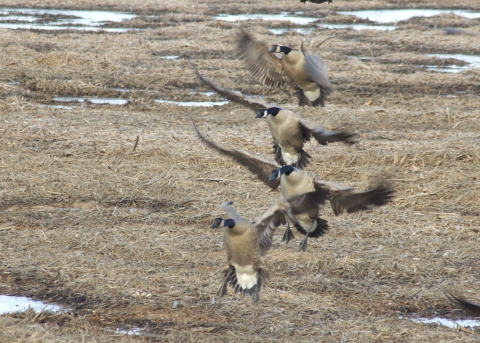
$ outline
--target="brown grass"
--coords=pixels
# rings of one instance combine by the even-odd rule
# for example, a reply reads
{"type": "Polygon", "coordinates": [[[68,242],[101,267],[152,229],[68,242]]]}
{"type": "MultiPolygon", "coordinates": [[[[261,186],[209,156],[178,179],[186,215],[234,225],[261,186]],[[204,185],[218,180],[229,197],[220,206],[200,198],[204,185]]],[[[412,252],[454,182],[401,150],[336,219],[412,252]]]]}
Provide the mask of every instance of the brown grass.
{"type": "MultiPolygon", "coordinates": [[[[480,196],[480,131],[479,68],[456,74],[427,72],[416,65],[443,64],[443,60],[427,57],[425,53],[480,53],[477,37],[445,35],[439,28],[450,26],[467,27],[470,32],[478,22],[449,15],[405,21],[397,31],[316,30],[307,37],[294,32],[274,37],[266,29],[284,24],[260,21],[247,23],[247,29],[261,39],[299,46],[302,41],[312,42],[311,50],[325,57],[335,89],[325,109],[295,108],[295,100],[289,93],[268,89],[256,83],[235,57],[234,24],[214,21],[209,16],[220,12],[239,13],[299,11],[344,22],[353,19],[335,15],[335,10],[397,7],[385,1],[336,1],[329,5],[301,5],[295,1],[252,2],[204,1],[195,6],[190,2],[146,1],[106,1],[98,2],[53,1],[51,7],[131,10],[143,15],[131,23],[145,30],[121,34],[0,30],[0,247],[0,293],[24,295],[64,305],[69,310],[56,314],[25,313],[0,316],[0,342],[239,341],[478,342],[478,333],[414,323],[397,317],[440,315],[455,319],[464,316],[442,294],[448,290],[478,302],[480,295],[480,196]],[[194,117],[200,130],[216,142],[271,157],[270,137],[265,122],[253,120],[254,114],[235,104],[211,108],[192,108],[156,103],[154,99],[196,101],[220,99],[191,93],[190,89],[207,90],[188,67],[188,56],[207,77],[222,85],[290,106],[304,117],[323,124],[327,129],[350,129],[359,133],[360,143],[352,147],[337,145],[322,147],[310,142],[307,148],[314,158],[309,168],[323,178],[365,189],[384,176],[398,191],[392,205],[362,213],[335,217],[327,205],[322,213],[332,229],[324,238],[310,241],[307,253],[299,253],[297,241],[285,247],[278,236],[263,265],[271,276],[256,306],[248,298],[237,295],[216,299],[226,262],[221,233],[208,228],[223,201],[232,200],[243,217],[253,219],[279,197],[238,165],[203,146],[193,132],[188,113],[194,117]],[[72,110],[43,107],[55,96],[101,96],[129,98],[126,106],[81,104],[72,110]],[[108,329],[142,327],[146,336],[124,336],[108,329]],[[375,57],[372,61],[349,60],[348,55],[375,57]],[[161,55],[180,55],[180,60],[160,60],[161,55]],[[131,93],[114,92],[113,87],[134,88],[131,93]],[[319,49],[314,46],[333,35],[319,49]],[[156,20],[145,17],[156,12],[156,20]]],[[[470,8],[473,3],[461,0],[435,3],[439,8],[470,8]]],[[[429,1],[404,1],[404,7],[432,7],[429,1]]],[[[39,7],[41,2],[29,1],[21,7],[39,7]]],[[[14,1],[2,1],[5,8],[20,5],[14,1]]]]}

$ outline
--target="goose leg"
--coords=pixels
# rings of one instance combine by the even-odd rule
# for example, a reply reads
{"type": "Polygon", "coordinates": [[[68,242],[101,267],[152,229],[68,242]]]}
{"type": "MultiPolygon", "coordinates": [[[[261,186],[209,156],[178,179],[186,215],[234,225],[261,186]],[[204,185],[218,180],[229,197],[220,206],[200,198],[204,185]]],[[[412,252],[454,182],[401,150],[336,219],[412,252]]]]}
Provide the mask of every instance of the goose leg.
{"type": "Polygon", "coordinates": [[[312,222],[310,227],[309,229],[306,233],[303,239],[300,244],[300,248],[302,251],[306,251],[308,238],[309,235],[312,230],[313,226],[315,222],[312,222]]]}
{"type": "Polygon", "coordinates": [[[307,246],[308,234],[308,232],[304,237],[300,244],[300,248],[302,251],[306,251],[307,246]]]}
{"type": "Polygon", "coordinates": [[[282,242],[284,241],[288,244],[290,240],[294,239],[294,235],[290,227],[289,223],[287,223],[286,227],[285,232],[282,238],[282,242]]]}
{"type": "Polygon", "coordinates": [[[309,102],[309,101],[304,94],[302,89],[300,88],[296,85],[294,85],[294,87],[297,97],[299,100],[299,106],[303,106],[310,105],[309,102]]]}

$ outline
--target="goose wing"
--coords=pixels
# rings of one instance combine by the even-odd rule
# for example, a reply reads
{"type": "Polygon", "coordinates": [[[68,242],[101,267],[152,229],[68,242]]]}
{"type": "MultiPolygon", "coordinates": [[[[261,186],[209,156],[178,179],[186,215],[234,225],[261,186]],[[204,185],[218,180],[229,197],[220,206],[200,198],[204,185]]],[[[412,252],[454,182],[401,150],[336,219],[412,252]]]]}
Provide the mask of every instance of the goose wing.
{"type": "Polygon", "coordinates": [[[256,40],[242,28],[239,29],[238,50],[238,56],[245,64],[247,68],[252,74],[256,78],[263,84],[269,87],[281,88],[288,89],[292,84],[291,79],[284,73],[281,60],[273,54],[269,52],[269,47],[265,42],[256,40]]]}
{"type": "Polygon", "coordinates": [[[321,89],[321,97],[325,100],[328,96],[334,90],[330,83],[326,64],[320,56],[312,54],[306,51],[302,42],[301,50],[304,55],[305,61],[305,70],[310,77],[321,89]]]}
{"type": "Polygon", "coordinates": [[[300,119],[299,122],[303,135],[305,141],[311,140],[312,135],[319,144],[324,145],[335,142],[343,142],[346,144],[354,144],[355,142],[354,138],[356,134],[344,131],[334,132],[325,130],[321,125],[317,124],[311,123],[307,121],[300,119]]]}
{"type": "Polygon", "coordinates": [[[318,207],[323,204],[327,198],[327,191],[324,189],[318,189],[318,190],[290,197],[286,199],[281,198],[272,206],[268,209],[253,223],[257,230],[261,252],[263,254],[271,247],[275,230],[279,226],[286,223],[288,218],[292,223],[296,223],[295,215],[302,213],[307,213],[315,210],[318,214],[318,207]]]}
{"type": "Polygon", "coordinates": [[[206,145],[222,154],[235,160],[245,167],[251,172],[257,176],[259,180],[266,184],[266,185],[272,189],[277,189],[280,183],[279,179],[269,180],[273,169],[280,169],[279,165],[272,161],[267,160],[263,158],[243,150],[231,149],[225,148],[205,138],[199,131],[194,122],[192,117],[190,116],[196,132],[199,137],[206,145]]]}
{"type": "Polygon", "coordinates": [[[232,101],[240,104],[257,112],[261,109],[276,106],[275,104],[269,104],[263,100],[257,97],[254,97],[243,95],[240,91],[230,90],[222,86],[216,84],[207,79],[202,75],[199,72],[196,67],[191,64],[190,65],[200,80],[204,82],[207,85],[213,90],[222,96],[232,101]]]}
{"type": "Polygon", "coordinates": [[[462,298],[454,296],[454,295],[447,293],[446,294],[446,295],[449,299],[451,301],[456,305],[461,307],[464,310],[473,314],[480,315],[480,305],[470,302],[462,298]]]}
{"type": "Polygon", "coordinates": [[[229,202],[223,203],[221,206],[225,211],[227,214],[227,218],[231,218],[232,219],[236,222],[241,221],[245,221],[231,205],[233,205],[233,202],[231,201],[229,202]]]}
{"type": "Polygon", "coordinates": [[[359,192],[350,187],[345,186],[335,182],[329,181],[324,181],[317,177],[314,179],[315,189],[320,188],[327,189],[329,192],[328,198],[330,202],[335,215],[341,214],[345,211],[352,213],[369,209],[373,206],[376,207],[382,206],[388,203],[392,200],[394,191],[390,188],[382,185],[365,192],[359,192]]]}

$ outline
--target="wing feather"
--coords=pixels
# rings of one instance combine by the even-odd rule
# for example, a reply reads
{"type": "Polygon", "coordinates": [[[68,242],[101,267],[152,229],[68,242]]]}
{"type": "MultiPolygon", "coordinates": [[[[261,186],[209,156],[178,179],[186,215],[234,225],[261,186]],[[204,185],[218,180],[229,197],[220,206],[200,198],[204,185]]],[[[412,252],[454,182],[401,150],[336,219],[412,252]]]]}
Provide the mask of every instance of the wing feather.
{"type": "Polygon", "coordinates": [[[256,40],[241,27],[239,31],[238,48],[239,51],[238,56],[245,64],[247,68],[258,81],[269,87],[289,89],[292,85],[292,81],[283,71],[281,60],[273,54],[269,52],[269,47],[265,42],[256,40]]]}
{"type": "Polygon", "coordinates": [[[210,81],[200,74],[196,67],[191,64],[190,65],[200,80],[204,82],[207,85],[213,90],[222,96],[232,101],[240,104],[246,107],[251,109],[256,112],[261,109],[276,106],[275,104],[269,104],[263,100],[257,97],[254,97],[243,95],[240,91],[230,90],[222,86],[220,86],[210,81]]]}
{"type": "Polygon", "coordinates": [[[326,64],[320,56],[309,53],[305,51],[302,42],[301,49],[304,55],[305,61],[305,70],[312,80],[320,87],[322,103],[324,103],[328,96],[332,93],[333,89],[330,83],[326,64]]]}
{"type": "Polygon", "coordinates": [[[315,177],[314,183],[316,189],[320,188],[327,189],[329,192],[328,198],[330,202],[335,215],[341,214],[345,211],[352,213],[367,210],[373,207],[380,207],[390,202],[393,198],[394,190],[386,186],[381,185],[371,190],[364,192],[359,192],[350,187],[344,186],[335,182],[329,181],[324,181],[317,177],[315,177]]]}
{"type": "Polygon", "coordinates": [[[343,142],[346,144],[354,144],[355,142],[354,138],[356,134],[344,131],[334,132],[325,130],[322,126],[318,124],[314,124],[304,120],[300,119],[299,121],[300,127],[303,133],[304,140],[306,141],[310,140],[312,136],[319,144],[324,145],[335,142],[343,142]]]}
{"type": "Polygon", "coordinates": [[[480,315],[480,305],[471,302],[459,297],[457,297],[451,294],[447,293],[446,294],[450,301],[452,301],[455,305],[459,306],[464,310],[469,312],[473,314],[480,315]]]}
{"type": "Polygon", "coordinates": [[[278,178],[271,181],[269,179],[273,169],[278,169],[281,167],[274,162],[242,150],[230,149],[225,148],[205,138],[199,131],[194,122],[192,117],[190,116],[197,134],[202,141],[207,145],[222,154],[235,160],[245,167],[251,172],[257,176],[259,180],[272,189],[277,189],[280,183],[278,178]]]}

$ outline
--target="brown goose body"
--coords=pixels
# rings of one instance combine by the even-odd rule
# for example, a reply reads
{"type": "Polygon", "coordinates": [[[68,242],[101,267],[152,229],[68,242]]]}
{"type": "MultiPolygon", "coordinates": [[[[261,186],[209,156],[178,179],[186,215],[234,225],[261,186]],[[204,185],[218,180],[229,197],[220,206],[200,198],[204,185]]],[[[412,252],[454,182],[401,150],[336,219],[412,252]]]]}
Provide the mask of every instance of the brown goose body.
{"type": "Polygon", "coordinates": [[[272,135],[275,144],[279,146],[281,150],[280,153],[284,164],[296,164],[301,160],[304,142],[304,137],[300,125],[298,116],[294,113],[288,110],[282,110],[275,116],[270,115],[266,117],[266,121],[272,135]]]}
{"type": "Polygon", "coordinates": [[[320,98],[321,93],[321,89],[319,85],[314,81],[312,79],[306,70],[305,65],[306,64],[304,54],[298,50],[293,49],[287,54],[283,53],[282,60],[282,66],[285,73],[303,92],[304,94],[310,102],[315,102],[316,99],[320,98]]]}
{"type": "MultiPolygon", "coordinates": [[[[311,192],[315,190],[314,179],[308,171],[303,173],[292,173],[289,175],[283,174],[280,179],[281,191],[283,197],[290,197],[307,192],[311,192]]],[[[316,220],[319,214],[319,211],[311,211],[308,213],[302,213],[296,216],[295,217],[298,222],[304,231],[309,231],[314,232],[317,226],[316,220]]]]}
{"type": "Polygon", "coordinates": [[[229,283],[236,293],[249,294],[254,302],[259,301],[259,295],[262,284],[268,277],[261,267],[260,250],[258,232],[252,223],[243,220],[231,206],[231,202],[222,205],[229,215],[229,219],[216,218],[210,228],[216,228],[223,224],[224,228],[224,239],[229,267],[224,273],[224,277],[221,288],[218,293],[220,297],[226,294],[226,287],[229,283]]]}
{"type": "Polygon", "coordinates": [[[224,227],[224,237],[228,263],[235,268],[236,278],[238,284],[242,289],[249,290],[256,286],[258,281],[258,276],[261,270],[260,250],[258,241],[257,232],[251,223],[244,221],[236,221],[233,228],[224,227]]]}
{"type": "Polygon", "coordinates": [[[244,221],[236,221],[235,225],[232,229],[224,228],[224,236],[227,253],[227,261],[232,264],[237,264],[241,266],[251,266],[257,270],[260,266],[260,252],[256,230],[250,222],[244,221]]]}

